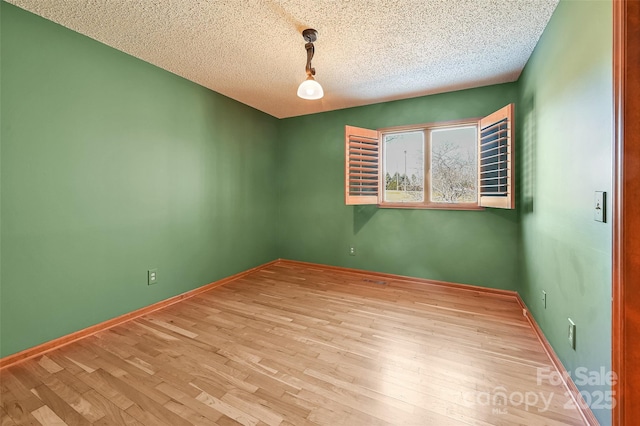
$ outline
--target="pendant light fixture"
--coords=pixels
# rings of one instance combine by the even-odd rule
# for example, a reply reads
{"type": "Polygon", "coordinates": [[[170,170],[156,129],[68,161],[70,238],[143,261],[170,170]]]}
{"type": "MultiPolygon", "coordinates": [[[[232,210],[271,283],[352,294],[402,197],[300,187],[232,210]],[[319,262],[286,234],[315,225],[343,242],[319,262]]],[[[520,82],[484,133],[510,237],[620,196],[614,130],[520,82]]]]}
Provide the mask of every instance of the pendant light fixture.
{"type": "Polygon", "coordinates": [[[306,41],[305,48],[307,52],[307,58],[306,69],[307,79],[301,83],[296,94],[301,98],[311,100],[316,100],[322,98],[324,94],[322,87],[314,78],[315,70],[310,64],[315,52],[313,42],[317,41],[318,32],[314,29],[305,29],[302,33],[304,40],[306,41]]]}

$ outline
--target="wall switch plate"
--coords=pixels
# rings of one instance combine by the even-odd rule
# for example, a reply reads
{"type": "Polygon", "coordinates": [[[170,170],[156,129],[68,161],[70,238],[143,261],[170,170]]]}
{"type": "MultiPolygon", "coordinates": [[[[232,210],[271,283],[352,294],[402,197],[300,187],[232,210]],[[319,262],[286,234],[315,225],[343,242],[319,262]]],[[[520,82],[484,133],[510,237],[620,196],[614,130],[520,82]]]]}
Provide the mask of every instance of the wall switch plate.
{"type": "Polygon", "coordinates": [[[570,319],[572,318],[568,318],[569,325],[568,328],[568,337],[569,343],[571,348],[575,350],[576,348],[576,327],[575,323],[570,319]]]}
{"type": "Polygon", "coordinates": [[[543,308],[546,309],[547,307],[547,295],[546,291],[542,290],[542,298],[543,308]]]}
{"type": "Polygon", "coordinates": [[[351,256],[355,256],[356,254],[356,250],[354,246],[350,246],[349,251],[349,255],[351,256]]]}
{"type": "Polygon", "coordinates": [[[600,222],[606,222],[606,192],[598,191],[595,192],[594,209],[594,220],[600,222]]]}
{"type": "Polygon", "coordinates": [[[157,283],[158,277],[157,273],[157,269],[152,269],[148,270],[148,285],[152,285],[157,283]]]}

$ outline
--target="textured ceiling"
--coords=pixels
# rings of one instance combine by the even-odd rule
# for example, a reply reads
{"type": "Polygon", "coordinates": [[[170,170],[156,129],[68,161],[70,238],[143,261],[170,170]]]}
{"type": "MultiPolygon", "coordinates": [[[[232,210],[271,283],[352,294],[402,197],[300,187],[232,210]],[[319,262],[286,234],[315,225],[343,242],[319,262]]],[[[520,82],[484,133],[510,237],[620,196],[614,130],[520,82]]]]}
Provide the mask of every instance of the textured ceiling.
{"type": "Polygon", "coordinates": [[[280,118],[512,81],[518,78],[559,0],[170,0],[169,0],[6,0],[13,4],[272,115],[280,118]],[[324,88],[325,98],[315,101],[301,100],[296,95],[297,86],[305,79],[306,54],[301,31],[310,27],[319,31],[313,65],[316,69],[316,78],[324,88]]]}

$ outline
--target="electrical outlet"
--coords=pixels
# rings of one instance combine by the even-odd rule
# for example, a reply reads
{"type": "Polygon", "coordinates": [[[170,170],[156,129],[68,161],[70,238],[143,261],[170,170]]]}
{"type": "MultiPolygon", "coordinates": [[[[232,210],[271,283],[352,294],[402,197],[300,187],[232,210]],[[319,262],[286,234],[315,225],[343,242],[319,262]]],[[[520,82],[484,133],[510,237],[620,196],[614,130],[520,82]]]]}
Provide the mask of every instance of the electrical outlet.
{"type": "Polygon", "coordinates": [[[594,220],[601,222],[606,222],[606,192],[598,191],[595,192],[594,207],[594,220]]]}
{"type": "Polygon", "coordinates": [[[354,256],[356,255],[356,251],[355,246],[350,246],[349,250],[349,254],[350,256],[354,256]]]}
{"type": "Polygon", "coordinates": [[[569,343],[571,348],[575,350],[576,348],[576,327],[575,323],[570,319],[572,318],[568,318],[569,325],[568,328],[568,337],[569,343]]]}
{"type": "Polygon", "coordinates": [[[149,270],[148,271],[148,285],[152,285],[157,283],[158,278],[157,269],[151,269],[149,270]]]}
{"type": "Polygon", "coordinates": [[[541,299],[543,304],[543,308],[546,309],[547,307],[547,295],[546,291],[542,290],[542,297],[541,299]]]}

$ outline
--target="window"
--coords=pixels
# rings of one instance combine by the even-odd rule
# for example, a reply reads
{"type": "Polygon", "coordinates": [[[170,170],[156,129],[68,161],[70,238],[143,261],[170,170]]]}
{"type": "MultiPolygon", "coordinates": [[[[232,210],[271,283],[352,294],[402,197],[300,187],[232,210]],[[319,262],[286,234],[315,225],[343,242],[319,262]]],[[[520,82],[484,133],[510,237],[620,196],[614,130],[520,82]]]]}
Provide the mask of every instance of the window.
{"type": "Polygon", "coordinates": [[[425,154],[425,136],[423,131],[406,131],[394,133],[382,133],[383,149],[383,173],[385,177],[385,182],[383,194],[383,202],[394,203],[420,203],[424,201],[425,166],[424,162],[425,154]]]}
{"type": "Polygon", "coordinates": [[[375,130],[346,126],[345,200],[347,205],[364,204],[378,204],[382,207],[476,209],[480,207],[514,208],[513,139],[513,103],[481,120],[469,120],[447,123],[375,130]]]}

